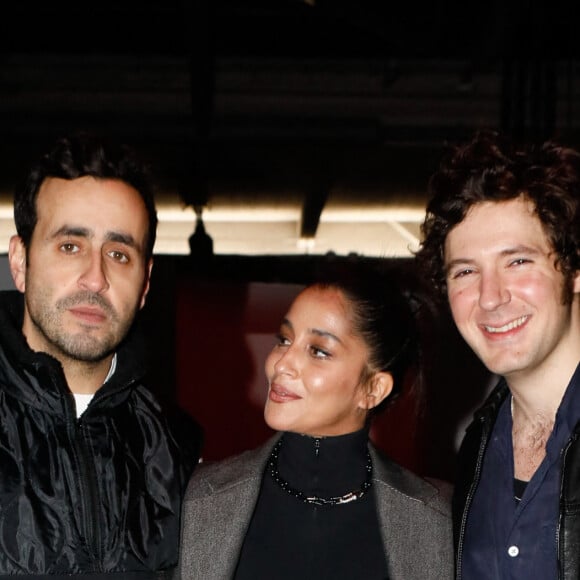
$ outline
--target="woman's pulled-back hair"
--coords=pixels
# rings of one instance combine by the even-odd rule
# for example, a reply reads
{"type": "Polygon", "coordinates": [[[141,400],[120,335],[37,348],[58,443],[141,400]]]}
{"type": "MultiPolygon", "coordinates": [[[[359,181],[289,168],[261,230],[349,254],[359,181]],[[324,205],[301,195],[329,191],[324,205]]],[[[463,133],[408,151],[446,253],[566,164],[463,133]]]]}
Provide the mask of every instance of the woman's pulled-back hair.
{"type": "Polygon", "coordinates": [[[412,297],[405,295],[396,278],[385,266],[363,261],[354,260],[341,263],[326,264],[317,276],[313,286],[336,289],[341,292],[351,308],[350,315],[354,333],[363,339],[369,350],[367,374],[382,371],[392,374],[394,382],[392,394],[379,407],[372,410],[373,414],[385,406],[387,401],[391,402],[402,390],[404,385],[411,374],[418,376],[419,362],[419,347],[418,332],[412,305],[412,297]]]}

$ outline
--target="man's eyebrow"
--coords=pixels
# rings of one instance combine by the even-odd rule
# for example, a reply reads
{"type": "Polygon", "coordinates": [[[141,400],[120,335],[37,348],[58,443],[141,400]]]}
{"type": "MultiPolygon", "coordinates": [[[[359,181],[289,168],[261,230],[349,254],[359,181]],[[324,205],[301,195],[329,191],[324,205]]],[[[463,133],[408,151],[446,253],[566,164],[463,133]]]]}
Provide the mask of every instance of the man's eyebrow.
{"type": "MultiPolygon", "coordinates": [[[[89,239],[94,236],[94,232],[90,229],[85,227],[77,226],[64,225],[55,232],[52,237],[55,238],[62,236],[66,236],[81,237],[89,239]]],[[[141,250],[141,245],[137,243],[135,239],[131,234],[120,232],[111,231],[106,233],[106,240],[113,242],[120,243],[129,247],[141,250]]]]}
{"type": "Polygon", "coordinates": [[[141,249],[141,246],[136,241],[132,235],[126,233],[116,232],[108,232],[106,238],[109,241],[117,242],[136,249],[141,249]]]}
{"type": "Polygon", "coordinates": [[[91,232],[88,228],[77,226],[64,225],[53,233],[51,237],[56,238],[62,236],[70,236],[90,238],[91,236],[91,232]]]}
{"type": "Polygon", "coordinates": [[[542,250],[536,247],[531,246],[523,244],[520,244],[515,246],[507,248],[500,253],[505,256],[509,256],[522,253],[525,254],[531,254],[536,255],[542,253],[542,250]]]}
{"type": "Polygon", "coordinates": [[[473,260],[466,258],[457,258],[446,263],[445,265],[445,269],[447,272],[451,270],[453,268],[460,265],[467,265],[473,263],[473,260]]]}
{"type": "MultiPolygon", "coordinates": [[[[503,257],[507,257],[520,254],[529,255],[537,255],[542,253],[541,249],[527,245],[521,244],[517,244],[519,245],[507,247],[499,252],[499,255],[503,257]]],[[[445,269],[448,273],[452,268],[463,265],[470,265],[475,263],[476,259],[465,257],[460,257],[445,263],[445,269]]]]}

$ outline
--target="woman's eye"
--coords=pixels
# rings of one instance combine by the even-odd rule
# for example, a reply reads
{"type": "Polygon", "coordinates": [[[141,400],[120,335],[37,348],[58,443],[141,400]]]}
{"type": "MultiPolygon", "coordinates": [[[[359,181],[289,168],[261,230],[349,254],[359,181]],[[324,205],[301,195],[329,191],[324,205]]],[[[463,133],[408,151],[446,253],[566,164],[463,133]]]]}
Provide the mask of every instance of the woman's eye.
{"type": "Polygon", "coordinates": [[[311,351],[314,357],[317,358],[327,358],[331,356],[329,352],[321,348],[313,346],[312,348],[311,346],[311,351]]]}
{"type": "Polygon", "coordinates": [[[287,346],[290,344],[290,340],[286,337],[281,335],[278,335],[276,338],[276,345],[279,346],[287,346]]]}

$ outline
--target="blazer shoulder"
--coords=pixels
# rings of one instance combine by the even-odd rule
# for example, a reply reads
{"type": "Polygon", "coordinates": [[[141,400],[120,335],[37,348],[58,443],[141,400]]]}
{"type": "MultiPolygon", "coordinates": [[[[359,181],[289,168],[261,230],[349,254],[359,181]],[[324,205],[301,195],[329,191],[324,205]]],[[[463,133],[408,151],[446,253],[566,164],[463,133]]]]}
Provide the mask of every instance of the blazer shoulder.
{"type": "Polygon", "coordinates": [[[451,513],[451,500],[453,488],[449,482],[433,478],[424,478],[418,475],[395,462],[379,450],[371,446],[371,452],[376,470],[375,478],[380,491],[387,489],[410,502],[419,502],[429,509],[438,512],[443,515],[450,517],[451,513]]]}
{"type": "Polygon", "coordinates": [[[202,462],[196,468],[189,482],[185,497],[185,501],[230,490],[231,488],[254,479],[261,479],[270,452],[277,438],[275,436],[259,447],[218,461],[202,462]]]}

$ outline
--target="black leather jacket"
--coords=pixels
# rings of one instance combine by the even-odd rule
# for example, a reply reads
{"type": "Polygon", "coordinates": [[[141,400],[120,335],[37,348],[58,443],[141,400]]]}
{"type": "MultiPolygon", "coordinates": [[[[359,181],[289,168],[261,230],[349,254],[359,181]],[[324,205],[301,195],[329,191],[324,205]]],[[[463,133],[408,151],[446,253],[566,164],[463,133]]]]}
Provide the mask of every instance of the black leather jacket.
{"type": "Polygon", "coordinates": [[[152,394],[142,384],[144,363],[136,339],[130,338],[118,349],[116,371],[110,380],[97,392],[86,411],[77,420],[74,399],[67,386],[60,364],[48,355],[30,351],[21,332],[23,301],[18,292],[0,292],[0,577],[41,578],[47,574],[51,580],[73,574],[82,574],[85,580],[113,576],[123,580],[157,578],[177,563],[181,497],[199,454],[198,428],[194,421],[171,427],[152,394]],[[178,442],[177,432],[188,438],[178,442]]]}
{"type": "MultiPolygon", "coordinates": [[[[462,554],[465,525],[470,505],[479,481],[482,463],[488,440],[502,403],[509,393],[506,383],[502,380],[490,395],[480,410],[476,412],[473,421],[467,430],[458,455],[458,474],[456,478],[453,502],[453,517],[456,560],[456,580],[462,580],[462,554]]],[[[580,580],[580,444],[578,440],[580,429],[580,421],[575,427],[571,437],[563,451],[563,468],[561,478],[561,492],[557,531],[559,580],[580,580]]]]}

